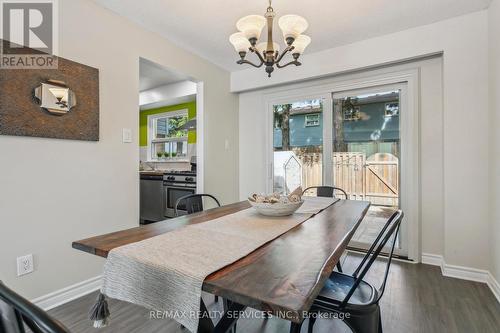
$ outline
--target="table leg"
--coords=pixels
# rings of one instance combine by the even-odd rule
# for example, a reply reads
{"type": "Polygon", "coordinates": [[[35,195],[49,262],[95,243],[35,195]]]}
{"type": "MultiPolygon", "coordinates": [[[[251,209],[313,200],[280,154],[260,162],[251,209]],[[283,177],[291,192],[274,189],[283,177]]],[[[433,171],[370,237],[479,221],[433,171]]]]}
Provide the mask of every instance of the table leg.
{"type": "Polygon", "coordinates": [[[299,324],[295,323],[292,322],[290,328],[290,333],[300,333],[301,329],[302,323],[299,324]]]}
{"type": "Polygon", "coordinates": [[[214,325],[212,321],[209,316],[209,313],[202,298],[201,297],[200,304],[200,310],[202,314],[202,316],[199,320],[198,329],[198,333],[212,333],[214,330],[214,325]]]}

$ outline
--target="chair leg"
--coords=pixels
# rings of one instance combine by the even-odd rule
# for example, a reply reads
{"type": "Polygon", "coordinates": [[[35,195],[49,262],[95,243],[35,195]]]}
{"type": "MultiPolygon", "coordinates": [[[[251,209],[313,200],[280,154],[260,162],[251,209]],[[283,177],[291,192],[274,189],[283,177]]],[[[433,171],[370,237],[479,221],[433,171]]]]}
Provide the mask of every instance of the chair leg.
{"type": "Polygon", "coordinates": [[[381,329],[380,320],[381,320],[380,313],[380,309],[378,305],[375,305],[376,308],[372,311],[362,315],[358,315],[349,317],[344,319],[344,321],[351,329],[355,333],[381,333],[381,329]]]}
{"type": "Polygon", "coordinates": [[[378,333],[383,333],[382,325],[382,321],[381,314],[380,310],[377,312],[379,312],[378,314],[379,318],[379,322],[378,333]]]}
{"type": "Polygon", "coordinates": [[[336,267],[339,273],[340,271],[342,273],[343,272],[342,269],[340,261],[338,263],[337,261],[336,267]]]}
{"type": "Polygon", "coordinates": [[[316,319],[316,317],[312,316],[309,318],[308,327],[308,333],[313,333],[313,329],[316,319]]]}
{"type": "Polygon", "coordinates": [[[295,323],[291,323],[290,329],[290,333],[300,333],[302,325],[302,323],[299,324],[295,323]]]}

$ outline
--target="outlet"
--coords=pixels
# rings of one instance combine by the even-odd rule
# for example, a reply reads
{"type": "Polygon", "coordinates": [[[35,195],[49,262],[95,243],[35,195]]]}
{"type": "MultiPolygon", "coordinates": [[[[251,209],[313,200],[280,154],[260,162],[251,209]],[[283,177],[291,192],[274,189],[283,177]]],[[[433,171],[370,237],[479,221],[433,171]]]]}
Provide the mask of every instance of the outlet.
{"type": "Polygon", "coordinates": [[[17,258],[17,275],[20,276],[27,274],[32,273],[34,269],[33,256],[32,254],[31,254],[23,256],[17,258]]]}

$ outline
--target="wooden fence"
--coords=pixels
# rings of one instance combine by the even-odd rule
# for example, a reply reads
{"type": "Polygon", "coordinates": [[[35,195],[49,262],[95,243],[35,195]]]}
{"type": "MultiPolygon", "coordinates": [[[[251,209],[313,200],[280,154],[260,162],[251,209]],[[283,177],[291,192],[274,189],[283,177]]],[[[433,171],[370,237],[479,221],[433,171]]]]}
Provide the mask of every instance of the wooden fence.
{"type": "MultiPolygon", "coordinates": [[[[334,185],[345,190],[351,200],[364,200],[371,201],[374,205],[394,206],[398,206],[399,194],[399,163],[398,158],[391,154],[381,153],[377,153],[366,158],[365,153],[357,152],[333,153],[333,171],[334,185]]],[[[302,164],[302,184],[304,188],[311,186],[322,185],[322,154],[318,153],[296,153],[302,164]]]]}

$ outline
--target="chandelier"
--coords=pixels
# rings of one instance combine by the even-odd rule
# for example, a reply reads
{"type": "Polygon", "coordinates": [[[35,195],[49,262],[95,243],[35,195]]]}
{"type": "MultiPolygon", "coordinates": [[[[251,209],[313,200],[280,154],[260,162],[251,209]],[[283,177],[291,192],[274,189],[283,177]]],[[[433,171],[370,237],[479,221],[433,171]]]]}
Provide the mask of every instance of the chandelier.
{"type": "Polygon", "coordinates": [[[311,38],[302,34],[308,27],[308,23],[303,17],[296,15],[286,15],[279,18],[278,25],[282,31],[286,48],[280,53],[280,45],[273,41],[273,22],[275,13],[271,4],[271,0],[269,0],[269,6],[264,16],[258,15],[249,15],[238,20],[236,26],[239,32],[235,33],[230,36],[229,40],[239,54],[240,58],[236,64],[247,64],[259,68],[264,65],[269,77],[274,70],[274,65],[278,68],[283,68],[291,65],[300,66],[299,58],[311,41],[311,38]],[[245,59],[248,51],[256,54],[259,60],[258,64],[252,62],[245,59]],[[267,22],[267,42],[258,43],[262,30],[267,22]],[[289,52],[294,59],[284,64],[280,64],[283,58],[289,52]]]}

